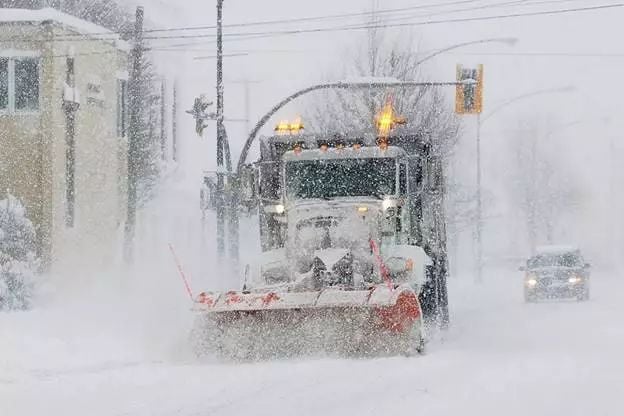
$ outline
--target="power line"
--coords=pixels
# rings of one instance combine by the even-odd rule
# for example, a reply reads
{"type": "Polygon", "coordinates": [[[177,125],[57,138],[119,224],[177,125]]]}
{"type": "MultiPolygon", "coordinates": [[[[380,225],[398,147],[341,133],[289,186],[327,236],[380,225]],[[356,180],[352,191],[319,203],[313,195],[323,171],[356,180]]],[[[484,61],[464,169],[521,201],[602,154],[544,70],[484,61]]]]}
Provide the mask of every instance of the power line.
{"type": "Polygon", "coordinates": [[[466,55],[489,56],[525,56],[548,57],[584,57],[607,58],[620,58],[624,57],[624,53],[585,53],[563,52],[449,52],[448,55],[466,55]]]}
{"type": "MultiPolygon", "coordinates": [[[[463,0],[450,2],[407,7],[366,12],[337,14],[313,17],[309,17],[251,22],[224,25],[224,27],[244,27],[264,25],[285,24],[297,22],[331,20],[339,18],[347,18],[352,17],[395,13],[413,10],[447,7],[451,5],[455,5],[479,2],[483,0],[463,0]]],[[[143,34],[150,33],[181,31],[206,30],[217,28],[213,24],[212,26],[178,27],[158,29],[145,30],[143,34]]],[[[473,7],[475,8],[450,10],[427,14],[421,14],[418,16],[431,16],[448,13],[475,10],[486,8],[503,6],[510,3],[496,3],[473,7]]],[[[118,40],[118,34],[108,30],[104,32],[93,32],[88,35],[92,36],[111,36],[113,40],[118,40]]],[[[549,0],[541,3],[579,1],[581,0],[549,0]]],[[[79,33],[74,34],[66,34],[62,37],[81,37],[86,35],[79,33]]],[[[522,3],[531,0],[517,0],[511,3],[522,3]]]]}
{"type": "MultiPolygon", "coordinates": [[[[227,34],[226,36],[239,38],[232,40],[243,40],[299,34],[349,31],[357,30],[421,26],[451,23],[456,23],[497,20],[516,18],[540,16],[546,16],[603,10],[622,7],[624,3],[615,3],[596,6],[565,9],[560,9],[520,13],[495,15],[424,21],[419,22],[388,24],[369,24],[357,26],[346,27],[342,26],[338,27],[319,28],[277,31],[234,33],[227,34]]],[[[187,39],[213,37],[206,35],[181,35],[183,36],[163,37],[155,37],[151,39],[187,39]]]]}
{"type": "Polygon", "coordinates": [[[286,31],[260,32],[239,34],[230,34],[230,36],[253,36],[276,35],[283,35],[307,33],[343,31],[348,30],[369,29],[386,28],[405,27],[453,23],[494,20],[546,15],[553,15],[600,10],[622,7],[624,3],[611,4],[578,8],[541,11],[500,15],[484,16],[437,20],[397,24],[380,24],[356,26],[349,28],[340,27],[328,28],[305,29],[286,31]]]}
{"type": "MultiPolygon", "coordinates": [[[[479,2],[483,0],[460,0],[451,2],[431,4],[390,9],[387,9],[375,11],[326,15],[311,17],[294,18],[246,22],[230,24],[224,24],[223,28],[235,28],[295,23],[324,21],[373,15],[373,13],[378,14],[390,14],[414,10],[445,7],[455,5],[479,2]]],[[[198,26],[176,27],[144,30],[143,34],[152,33],[184,31],[209,30],[216,29],[216,25],[210,25],[206,26],[198,26]]],[[[106,31],[89,33],[89,36],[111,36],[114,40],[118,34],[107,29],[106,31]]],[[[73,34],[64,34],[63,37],[81,37],[86,35],[80,33],[73,34]]],[[[122,32],[121,34],[132,33],[130,32],[122,32]]]]}
{"type": "MultiPolygon", "coordinates": [[[[250,54],[246,52],[240,52],[238,53],[225,54],[221,55],[225,58],[230,57],[238,57],[247,56],[250,54]]],[[[208,60],[217,59],[217,56],[198,56],[193,58],[195,60],[208,60]]]]}
{"type": "MultiPolygon", "coordinates": [[[[230,42],[235,41],[301,34],[335,32],[361,30],[421,26],[451,23],[456,23],[497,20],[516,18],[540,16],[546,16],[603,10],[622,7],[624,3],[616,3],[593,6],[563,9],[559,9],[494,15],[422,21],[418,22],[396,23],[383,23],[365,24],[353,26],[343,26],[325,27],[304,29],[255,32],[245,32],[224,34],[224,36],[231,37],[230,42]]],[[[143,38],[146,40],[202,39],[214,37],[214,34],[191,34],[187,35],[159,36],[147,36],[143,38]]],[[[118,39],[107,39],[103,38],[89,39],[69,39],[64,36],[52,39],[55,41],[93,41],[120,40],[118,39]]],[[[196,46],[200,43],[186,44],[179,46],[196,46]]],[[[15,38],[10,39],[4,39],[0,41],[19,40],[15,38]]],[[[172,45],[160,45],[163,47],[177,47],[172,45]]],[[[23,37],[20,39],[32,41],[32,38],[28,39],[23,37]]]]}
{"type": "MultiPolygon", "coordinates": [[[[483,56],[506,57],[530,57],[553,58],[574,58],[578,57],[583,58],[624,58],[624,53],[586,53],[564,52],[449,52],[445,55],[483,56]]],[[[234,53],[224,55],[224,57],[242,57],[256,54],[271,53],[298,53],[301,51],[266,51],[260,50],[258,51],[250,50],[248,51],[238,51],[234,53]]],[[[79,56],[107,55],[119,53],[115,51],[102,51],[100,52],[91,52],[45,56],[42,58],[66,58],[72,56],[76,57],[79,56]]],[[[177,53],[196,52],[196,50],[172,49],[144,48],[144,51],[166,52],[177,53]]],[[[202,60],[215,59],[215,56],[198,56],[193,59],[202,60]]]]}
{"type": "MultiPolygon", "coordinates": [[[[224,25],[224,28],[234,28],[283,24],[323,21],[359,17],[367,17],[376,14],[389,14],[400,13],[413,10],[418,10],[445,7],[455,5],[473,3],[483,1],[481,0],[460,0],[444,3],[436,3],[423,5],[364,12],[348,13],[307,17],[283,19],[269,20],[262,21],[237,23],[224,25]]],[[[215,29],[217,27],[213,25],[211,26],[179,27],[149,30],[145,32],[161,32],[182,31],[205,30],[215,29]]]]}
{"type": "Polygon", "coordinates": [[[550,4],[557,4],[574,2],[585,1],[587,0],[543,0],[539,1],[533,0],[515,0],[499,3],[494,3],[462,9],[446,10],[438,12],[426,14],[420,13],[407,15],[407,16],[394,17],[389,19],[383,19],[384,23],[404,21],[419,17],[429,17],[443,15],[454,14],[472,11],[504,7],[516,7],[521,6],[532,7],[550,4]]]}

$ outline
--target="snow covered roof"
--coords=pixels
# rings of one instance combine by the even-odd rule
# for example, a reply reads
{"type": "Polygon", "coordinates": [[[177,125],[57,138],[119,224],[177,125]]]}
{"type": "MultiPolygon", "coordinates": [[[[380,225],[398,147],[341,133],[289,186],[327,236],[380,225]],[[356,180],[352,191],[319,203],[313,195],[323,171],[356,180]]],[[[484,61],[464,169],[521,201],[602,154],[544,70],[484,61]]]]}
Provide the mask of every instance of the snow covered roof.
{"type": "Polygon", "coordinates": [[[405,151],[398,147],[390,146],[384,151],[377,146],[364,146],[356,150],[350,147],[341,149],[329,148],[326,150],[315,149],[309,150],[302,150],[299,154],[295,154],[294,151],[289,151],[283,154],[283,161],[315,160],[328,159],[343,159],[366,158],[394,158],[406,155],[405,151]]]}
{"type": "Polygon", "coordinates": [[[130,45],[119,38],[118,34],[104,27],[62,12],[52,8],[46,8],[34,10],[26,9],[0,8],[0,24],[11,23],[31,23],[40,24],[46,22],[52,21],[81,34],[87,35],[114,43],[117,48],[126,51],[130,50],[130,45]]]}

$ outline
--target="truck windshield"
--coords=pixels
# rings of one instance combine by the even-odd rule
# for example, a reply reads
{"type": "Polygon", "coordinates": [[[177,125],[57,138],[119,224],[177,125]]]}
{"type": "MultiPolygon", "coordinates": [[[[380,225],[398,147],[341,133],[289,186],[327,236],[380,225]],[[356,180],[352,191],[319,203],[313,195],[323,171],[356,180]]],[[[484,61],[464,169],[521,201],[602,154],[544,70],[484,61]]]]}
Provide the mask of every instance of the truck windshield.
{"type": "Polygon", "coordinates": [[[316,198],[327,198],[351,196],[371,196],[394,195],[396,191],[396,160],[391,158],[368,158],[366,159],[344,159],[295,161],[286,163],[286,188],[288,197],[305,199],[316,198]]]}

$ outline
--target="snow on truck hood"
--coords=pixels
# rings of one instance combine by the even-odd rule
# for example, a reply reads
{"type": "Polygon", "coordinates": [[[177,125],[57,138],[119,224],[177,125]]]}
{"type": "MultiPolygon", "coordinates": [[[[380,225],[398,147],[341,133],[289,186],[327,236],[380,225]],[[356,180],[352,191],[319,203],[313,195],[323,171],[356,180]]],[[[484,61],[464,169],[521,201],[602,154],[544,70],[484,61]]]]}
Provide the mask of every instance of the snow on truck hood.
{"type": "Polygon", "coordinates": [[[348,249],[340,248],[329,248],[321,250],[316,250],[313,254],[321,260],[328,270],[331,270],[333,266],[346,256],[349,251],[348,249]]]}

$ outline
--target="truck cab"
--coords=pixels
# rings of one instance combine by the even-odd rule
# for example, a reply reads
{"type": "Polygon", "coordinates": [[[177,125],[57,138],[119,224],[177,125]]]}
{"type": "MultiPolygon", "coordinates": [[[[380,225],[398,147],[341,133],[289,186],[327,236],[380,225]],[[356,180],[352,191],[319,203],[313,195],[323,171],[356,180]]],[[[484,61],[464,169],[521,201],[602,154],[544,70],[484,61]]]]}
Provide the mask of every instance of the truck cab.
{"type": "Polygon", "coordinates": [[[331,285],[361,286],[381,279],[378,259],[391,272],[393,281],[411,283],[420,294],[425,314],[436,314],[441,305],[446,315],[446,241],[443,212],[443,180],[440,161],[432,156],[427,143],[417,136],[394,136],[381,143],[375,138],[339,135],[291,134],[261,138],[261,158],[256,164],[262,249],[272,261],[263,266],[264,281],[277,283],[310,273],[317,276],[316,281],[331,285]]]}

